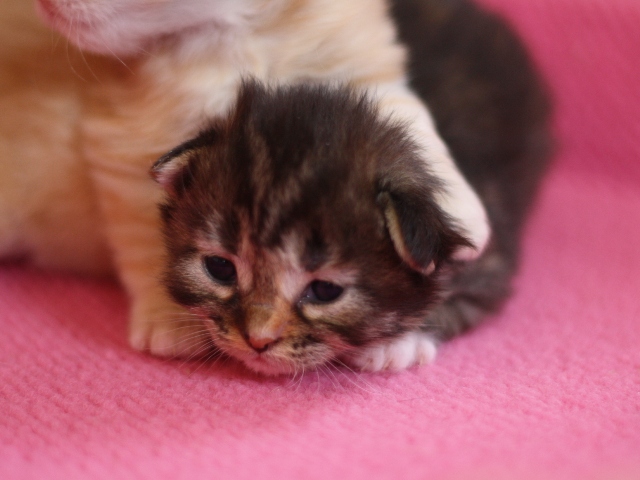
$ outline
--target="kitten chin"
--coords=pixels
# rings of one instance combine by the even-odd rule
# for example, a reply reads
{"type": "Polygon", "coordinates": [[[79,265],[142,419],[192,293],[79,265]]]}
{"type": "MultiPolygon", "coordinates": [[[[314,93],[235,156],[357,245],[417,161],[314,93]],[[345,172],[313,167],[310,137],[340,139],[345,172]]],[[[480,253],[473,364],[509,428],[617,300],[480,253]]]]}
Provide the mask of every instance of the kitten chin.
{"type": "Polygon", "coordinates": [[[452,252],[469,243],[434,201],[441,184],[429,172],[404,127],[383,119],[367,96],[345,87],[303,85],[269,88],[250,80],[242,85],[236,105],[227,117],[214,122],[197,136],[160,159],[153,168],[153,176],[169,192],[161,210],[169,261],[165,277],[167,288],[176,301],[202,317],[215,345],[256,371],[269,374],[299,372],[341,357],[358,362],[358,352],[374,355],[376,345],[402,338],[399,355],[423,362],[434,355],[427,343],[406,340],[423,326],[425,318],[442,293],[441,276],[450,268],[452,252]]]}

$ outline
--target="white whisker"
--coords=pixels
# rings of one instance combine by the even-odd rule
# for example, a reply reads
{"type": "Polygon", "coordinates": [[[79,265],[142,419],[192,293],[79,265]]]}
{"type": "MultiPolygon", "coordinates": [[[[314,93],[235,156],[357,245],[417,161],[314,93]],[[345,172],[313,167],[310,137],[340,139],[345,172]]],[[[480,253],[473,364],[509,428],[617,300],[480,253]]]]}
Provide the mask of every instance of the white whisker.
{"type": "Polygon", "coordinates": [[[333,374],[326,364],[321,365],[321,366],[324,372],[331,383],[336,390],[338,389],[338,386],[342,387],[342,391],[345,388],[338,382],[336,377],[333,374]]]}
{"type": "Polygon", "coordinates": [[[357,380],[363,383],[368,389],[363,387],[356,381],[351,378],[351,376],[346,374],[339,369],[336,368],[336,371],[340,372],[351,384],[355,386],[368,393],[378,395],[382,393],[372,385],[364,380],[362,372],[357,372],[352,369],[346,364],[337,358],[336,360],[341,366],[345,368],[355,376],[357,380]]]}
{"type": "Polygon", "coordinates": [[[305,368],[303,364],[299,382],[298,383],[296,387],[296,392],[298,391],[302,384],[304,377],[305,372],[305,368]]]}

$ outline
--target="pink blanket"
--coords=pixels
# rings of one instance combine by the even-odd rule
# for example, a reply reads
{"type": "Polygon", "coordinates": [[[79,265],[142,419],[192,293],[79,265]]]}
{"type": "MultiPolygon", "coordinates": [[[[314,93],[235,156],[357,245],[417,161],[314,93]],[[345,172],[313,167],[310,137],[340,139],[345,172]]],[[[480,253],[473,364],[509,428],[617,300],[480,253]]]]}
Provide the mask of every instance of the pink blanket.
{"type": "Polygon", "coordinates": [[[557,130],[562,146],[557,163],[544,188],[526,235],[523,267],[516,281],[517,293],[505,310],[479,328],[442,348],[436,364],[398,374],[369,375],[338,371],[277,380],[259,378],[230,363],[209,365],[164,361],[133,352],[125,343],[126,298],[116,285],[16,266],[0,266],[0,479],[166,479],[221,478],[335,479],[580,478],[625,479],[640,478],[640,152],[640,2],[636,0],[484,0],[486,4],[504,13],[525,36],[557,97],[557,130]]]}

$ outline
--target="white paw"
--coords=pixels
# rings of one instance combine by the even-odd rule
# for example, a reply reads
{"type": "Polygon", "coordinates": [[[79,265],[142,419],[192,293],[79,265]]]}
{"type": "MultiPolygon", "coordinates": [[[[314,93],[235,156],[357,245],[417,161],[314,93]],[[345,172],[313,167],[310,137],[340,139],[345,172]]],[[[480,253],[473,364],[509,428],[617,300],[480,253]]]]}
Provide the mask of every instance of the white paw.
{"type": "Polygon", "coordinates": [[[437,343],[431,335],[420,332],[409,332],[393,340],[362,349],[350,354],[346,361],[361,370],[375,372],[385,370],[400,371],[417,364],[419,365],[433,362],[437,352],[437,343]]]}
{"type": "Polygon", "coordinates": [[[210,334],[199,319],[176,306],[171,306],[161,312],[156,308],[151,311],[135,307],[132,312],[129,327],[129,343],[135,349],[141,351],[147,351],[154,355],[169,358],[193,358],[205,355],[210,352],[212,345],[210,334]]]}
{"type": "Polygon", "coordinates": [[[436,195],[436,201],[442,210],[450,216],[470,242],[471,246],[458,249],[453,255],[457,260],[468,261],[478,258],[486,247],[492,234],[486,210],[481,200],[456,165],[447,146],[438,133],[433,117],[422,101],[409,88],[404,81],[376,85],[375,93],[380,99],[381,111],[388,111],[394,117],[410,126],[412,137],[423,150],[423,157],[431,173],[442,181],[444,187],[440,193],[436,195]]]}

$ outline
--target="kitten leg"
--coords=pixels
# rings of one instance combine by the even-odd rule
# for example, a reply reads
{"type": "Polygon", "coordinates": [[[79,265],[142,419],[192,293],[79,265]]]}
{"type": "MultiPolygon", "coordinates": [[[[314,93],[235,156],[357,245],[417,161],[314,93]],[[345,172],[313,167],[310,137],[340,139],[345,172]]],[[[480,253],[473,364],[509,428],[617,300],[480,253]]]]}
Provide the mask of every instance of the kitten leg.
{"type": "MultiPolygon", "coordinates": [[[[39,142],[34,142],[32,138],[0,139],[0,260],[27,260],[40,267],[69,270],[86,274],[106,276],[113,272],[109,250],[106,245],[92,186],[81,161],[67,142],[63,142],[64,136],[61,128],[45,133],[44,128],[33,133],[35,127],[19,115],[11,115],[12,119],[23,125],[29,125],[30,130],[25,127],[39,142]],[[54,135],[59,144],[46,137],[54,135]]],[[[0,125],[0,133],[4,126],[0,125]]]]}
{"type": "Polygon", "coordinates": [[[449,273],[449,278],[443,279],[443,285],[447,292],[442,303],[436,306],[428,315],[422,327],[423,331],[428,332],[442,340],[451,338],[476,325],[489,314],[497,311],[509,296],[511,291],[511,279],[516,269],[516,253],[507,248],[498,249],[494,243],[477,261],[459,265],[457,270],[449,273]]]}
{"type": "Polygon", "coordinates": [[[409,332],[395,339],[383,342],[349,353],[345,359],[350,364],[361,370],[370,371],[393,370],[402,370],[417,364],[427,364],[435,359],[438,342],[453,337],[476,324],[489,313],[498,309],[510,293],[510,280],[515,269],[515,255],[507,248],[498,248],[494,243],[476,262],[461,263],[457,271],[449,273],[450,278],[444,280],[449,292],[443,302],[435,307],[428,315],[419,331],[409,332]]]}
{"type": "Polygon", "coordinates": [[[107,236],[113,252],[117,271],[130,297],[129,342],[134,349],[165,357],[187,357],[204,355],[210,351],[211,340],[208,332],[197,318],[173,302],[162,283],[165,260],[165,248],[162,240],[158,207],[162,194],[159,188],[147,174],[148,165],[153,162],[148,159],[118,157],[116,161],[109,162],[106,156],[93,161],[91,171],[104,220],[107,236]]]}
{"type": "Polygon", "coordinates": [[[17,33],[24,29],[26,43],[20,48],[12,43],[15,39],[10,35],[0,42],[0,112],[7,113],[0,116],[0,259],[29,259],[31,263],[47,268],[59,268],[78,272],[103,275],[111,273],[110,254],[105,245],[93,189],[78,151],[77,125],[81,109],[79,96],[74,86],[78,80],[69,68],[69,52],[52,49],[50,32],[44,32],[38,41],[38,33],[29,22],[28,27],[10,14],[6,20],[3,1],[0,16],[0,37],[6,33],[5,26],[17,33]]]}
{"type": "MultiPolygon", "coordinates": [[[[210,335],[199,319],[172,301],[161,282],[164,259],[164,248],[159,238],[160,233],[158,228],[145,228],[143,236],[140,232],[133,237],[120,237],[116,243],[120,248],[118,257],[121,277],[129,293],[131,300],[129,324],[129,343],[135,349],[163,357],[192,357],[206,355],[212,346],[210,335]]],[[[139,223],[134,228],[140,228],[139,223]]]]}
{"type": "Polygon", "coordinates": [[[164,254],[163,247],[159,238],[159,228],[147,228],[145,236],[138,233],[137,238],[119,238],[120,251],[117,251],[120,275],[128,291],[131,301],[129,324],[129,343],[135,349],[163,357],[191,357],[204,355],[209,352],[212,344],[209,333],[199,319],[172,301],[161,282],[164,254]],[[139,254],[144,249],[144,254],[139,254]]]}
{"type": "Polygon", "coordinates": [[[406,369],[414,365],[420,365],[432,362],[435,358],[437,351],[437,342],[431,334],[419,332],[408,332],[397,338],[364,348],[349,354],[345,361],[361,370],[375,372],[385,370],[398,371],[406,369]]]}
{"type": "Polygon", "coordinates": [[[427,108],[402,80],[395,83],[379,85],[374,91],[380,103],[381,113],[389,115],[391,119],[405,124],[412,137],[422,149],[426,166],[431,173],[443,183],[441,191],[436,193],[436,200],[443,211],[448,214],[466,237],[471,241],[472,247],[463,247],[454,253],[455,259],[468,261],[479,257],[487,245],[491,234],[487,213],[477,194],[459,171],[444,142],[439,135],[433,120],[427,108]]]}
{"type": "Polygon", "coordinates": [[[18,233],[20,229],[18,224],[10,214],[9,209],[5,209],[0,198],[0,260],[8,260],[19,259],[25,256],[27,252],[21,246],[21,239],[18,233]]]}
{"type": "Polygon", "coordinates": [[[148,351],[155,355],[168,358],[177,357],[187,358],[206,355],[211,349],[212,345],[208,331],[199,319],[187,314],[179,307],[173,304],[160,305],[156,304],[150,310],[144,302],[136,301],[132,307],[129,328],[129,343],[135,349],[141,351],[148,351]]]}

